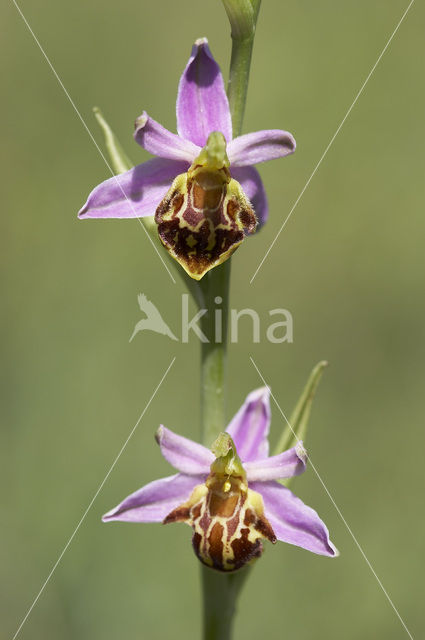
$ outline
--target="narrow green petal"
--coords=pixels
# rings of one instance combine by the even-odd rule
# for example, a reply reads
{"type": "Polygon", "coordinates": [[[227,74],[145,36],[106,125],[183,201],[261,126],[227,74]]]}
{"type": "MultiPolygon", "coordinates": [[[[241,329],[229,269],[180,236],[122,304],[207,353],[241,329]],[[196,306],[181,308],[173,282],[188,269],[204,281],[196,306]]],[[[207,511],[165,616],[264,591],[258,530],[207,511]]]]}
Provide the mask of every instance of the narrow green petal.
{"type": "MultiPolygon", "coordinates": [[[[105,119],[101,111],[98,107],[94,107],[93,110],[95,116],[101,128],[104,135],[105,145],[108,152],[112,168],[116,174],[120,174],[126,172],[134,166],[127,156],[116,136],[105,119]]],[[[142,223],[154,241],[157,242],[157,229],[153,216],[149,216],[142,219],[142,223]]]]}
{"type": "Polygon", "coordinates": [[[306,385],[290,417],[289,422],[290,426],[286,425],[275,451],[273,455],[277,455],[286,450],[296,445],[298,441],[305,439],[309,417],[314,396],[318,385],[324,370],[328,363],[325,361],[321,361],[313,369],[306,385]]]}
{"type": "Polygon", "coordinates": [[[98,107],[94,107],[93,110],[96,118],[104,134],[106,147],[108,151],[112,167],[117,174],[123,173],[133,167],[133,165],[125,153],[122,147],[109,125],[104,118],[102,113],[98,107]]]}

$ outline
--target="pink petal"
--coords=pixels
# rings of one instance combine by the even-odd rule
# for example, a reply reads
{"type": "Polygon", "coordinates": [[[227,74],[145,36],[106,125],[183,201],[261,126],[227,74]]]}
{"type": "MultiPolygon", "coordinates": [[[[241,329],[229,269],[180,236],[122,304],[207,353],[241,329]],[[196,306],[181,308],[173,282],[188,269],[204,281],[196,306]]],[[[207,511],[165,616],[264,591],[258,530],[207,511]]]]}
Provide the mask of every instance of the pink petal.
{"type": "Polygon", "coordinates": [[[262,495],[265,509],[265,515],[271,525],[278,540],[304,548],[317,554],[330,556],[334,557],[338,555],[338,551],[330,541],[328,529],[315,511],[306,505],[288,489],[277,482],[253,482],[249,487],[262,495]]]}
{"type": "Polygon", "coordinates": [[[229,106],[220,69],[212,56],[206,37],[196,41],[193,47],[190,59],[180,79],[177,101],[177,129],[180,136],[202,147],[206,144],[208,136],[212,131],[221,131],[229,143],[232,138],[232,126],[229,106]]]}
{"type": "Polygon", "coordinates": [[[208,475],[210,470],[210,466],[214,460],[214,456],[211,451],[202,445],[177,434],[161,425],[156,434],[156,439],[161,448],[161,452],[164,458],[179,471],[190,475],[203,474],[208,475]]]}
{"type": "Polygon", "coordinates": [[[296,446],[278,455],[267,458],[263,460],[257,460],[245,463],[244,467],[247,473],[248,482],[259,481],[267,481],[288,478],[299,475],[305,471],[307,457],[301,441],[296,446]]]}
{"type": "Polygon", "coordinates": [[[295,140],[290,133],[280,130],[265,130],[246,134],[234,139],[228,144],[227,151],[231,166],[246,166],[286,156],[294,153],[296,146],[295,140]]]}
{"type": "Polygon", "coordinates": [[[259,174],[255,167],[231,167],[231,174],[241,185],[246,195],[250,201],[253,207],[259,222],[258,230],[266,221],[268,217],[268,205],[267,198],[263,183],[259,174]]]}
{"type": "Polygon", "coordinates": [[[247,397],[244,403],[232,420],[226,430],[233,439],[239,456],[243,462],[267,458],[269,449],[268,436],[271,417],[269,396],[271,392],[265,387],[251,392],[247,397]]]}
{"type": "Polygon", "coordinates": [[[78,214],[81,219],[92,218],[131,218],[149,216],[153,216],[158,205],[166,193],[175,177],[179,174],[187,171],[188,166],[187,162],[155,158],[137,166],[122,174],[113,177],[100,184],[92,191],[83,207],[78,214]]]}
{"type": "Polygon", "coordinates": [[[195,486],[205,481],[205,476],[190,476],[183,474],[177,474],[173,476],[153,481],[127,497],[115,508],[105,514],[102,518],[103,522],[114,521],[120,521],[140,523],[145,522],[161,522],[174,509],[188,499],[195,486]]]}
{"type": "Polygon", "coordinates": [[[201,148],[189,141],[177,135],[172,133],[147,115],[146,111],[136,119],[135,126],[134,138],[143,148],[154,155],[164,158],[175,160],[183,160],[192,163],[195,158],[199,155],[201,148]]]}

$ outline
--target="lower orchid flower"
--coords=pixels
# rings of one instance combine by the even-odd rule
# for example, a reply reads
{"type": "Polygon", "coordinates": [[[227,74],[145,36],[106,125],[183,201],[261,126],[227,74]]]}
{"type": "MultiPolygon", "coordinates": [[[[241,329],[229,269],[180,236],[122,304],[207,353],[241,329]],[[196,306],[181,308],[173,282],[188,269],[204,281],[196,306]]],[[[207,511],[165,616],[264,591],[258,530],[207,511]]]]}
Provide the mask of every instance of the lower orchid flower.
{"type": "Polygon", "coordinates": [[[278,129],[253,132],[233,139],[231,115],[221,72],[209,49],[206,37],[196,41],[190,58],[180,80],[177,98],[177,135],[168,131],[144,112],[135,122],[135,141],[156,157],[102,183],[93,190],[79,214],[79,218],[127,218],[155,216],[161,242],[192,278],[199,280],[209,270],[225,261],[242,242],[246,234],[250,234],[266,220],[268,212],[267,198],[259,173],[252,165],[288,155],[295,151],[295,141],[290,133],[278,129]]]}
{"type": "Polygon", "coordinates": [[[178,474],[151,482],[126,498],[114,509],[103,516],[103,521],[148,522],[185,522],[193,528],[192,542],[196,554],[203,564],[221,571],[235,571],[260,556],[263,550],[262,540],[267,539],[273,543],[279,540],[304,548],[317,554],[333,557],[339,554],[329,538],[328,529],[315,511],[307,506],[288,489],[276,480],[297,476],[305,470],[307,455],[301,442],[294,447],[278,455],[269,456],[270,401],[268,389],[262,388],[250,393],[224,433],[220,434],[210,450],[161,426],[156,435],[163,457],[178,470],[178,474]]]}

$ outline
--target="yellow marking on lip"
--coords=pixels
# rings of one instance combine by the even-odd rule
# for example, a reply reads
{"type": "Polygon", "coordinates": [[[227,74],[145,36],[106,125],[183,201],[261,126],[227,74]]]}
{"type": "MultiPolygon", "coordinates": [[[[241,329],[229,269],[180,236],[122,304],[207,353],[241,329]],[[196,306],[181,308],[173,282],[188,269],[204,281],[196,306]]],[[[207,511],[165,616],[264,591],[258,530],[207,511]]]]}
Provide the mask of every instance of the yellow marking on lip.
{"type": "Polygon", "coordinates": [[[195,247],[198,242],[194,237],[193,235],[190,235],[186,240],[187,243],[190,248],[191,248],[195,247]]]}

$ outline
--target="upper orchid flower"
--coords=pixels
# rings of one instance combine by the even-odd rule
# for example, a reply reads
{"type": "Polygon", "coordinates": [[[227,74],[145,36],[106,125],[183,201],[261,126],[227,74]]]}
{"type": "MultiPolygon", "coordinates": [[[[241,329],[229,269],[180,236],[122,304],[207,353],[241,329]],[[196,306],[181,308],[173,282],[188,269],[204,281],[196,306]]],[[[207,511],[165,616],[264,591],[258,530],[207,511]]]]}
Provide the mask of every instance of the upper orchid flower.
{"type": "Polygon", "coordinates": [[[196,40],[191,56],[180,80],[177,98],[177,135],[168,131],[144,112],[136,121],[134,138],[141,146],[157,157],[104,182],[94,189],[79,214],[80,218],[129,218],[155,215],[161,241],[170,253],[182,266],[191,277],[198,280],[209,270],[225,261],[241,243],[246,233],[253,233],[257,225],[265,222],[268,211],[266,195],[260,176],[252,165],[291,154],[295,149],[295,141],[291,134],[281,130],[264,130],[232,138],[232,122],[222,74],[208,47],[207,39],[196,40]]]}
{"type": "Polygon", "coordinates": [[[269,392],[265,387],[250,393],[227,428],[218,438],[210,450],[161,426],[156,435],[163,456],[180,472],[176,475],[153,481],[131,495],[103,517],[104,521],[114,520],[132,522],[185,522],[193,528],[193,547],[198,558],[206,565],[222,571],[234,571],[261,555],[263,537],[274,543],[279,540],[299,546],[318,554],[334,557],[339,553],[330,541],[327,528],[314,510],[307,506],[288,489],[275,480],[300,475],[305,469],[307,457],[301,442],[297,446],[278,455],[269,457],[268,437],[270,422],[269,392]]]}

